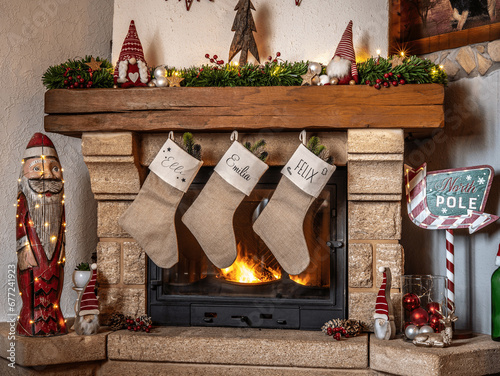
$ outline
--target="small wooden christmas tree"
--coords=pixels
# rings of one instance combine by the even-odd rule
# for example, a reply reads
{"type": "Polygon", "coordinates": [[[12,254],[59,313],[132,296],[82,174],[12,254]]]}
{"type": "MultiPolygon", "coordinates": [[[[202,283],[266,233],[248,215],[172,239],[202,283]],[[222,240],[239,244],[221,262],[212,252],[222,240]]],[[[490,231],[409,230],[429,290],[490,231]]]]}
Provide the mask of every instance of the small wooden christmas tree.
{"type": "Polygon", "coordinates": [[[228,61],[231,61],[237,53],[241,51],[239,62],[239,65],[242,66],[246,64],[248,59],[248,51],[250,51],[257,61],[260,62],[258,50],[253,34],[253,32],[257,32],[251,11],[255,9],[251,1],[252,0],[239,0],[234,10],[237,11],[235,19],[231,30],[235,32],[235,34],[230,49],[228,61]]]}

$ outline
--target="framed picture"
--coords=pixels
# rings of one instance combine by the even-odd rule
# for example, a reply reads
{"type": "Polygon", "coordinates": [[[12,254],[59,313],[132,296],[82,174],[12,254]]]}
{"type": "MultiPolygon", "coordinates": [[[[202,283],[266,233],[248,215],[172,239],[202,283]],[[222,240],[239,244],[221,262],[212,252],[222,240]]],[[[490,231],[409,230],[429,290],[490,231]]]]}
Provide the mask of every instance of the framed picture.
{"type": "Polygon", "coordinates": [[[390,0],[390,53],[398,53],[403,50],[408,54],[424,54],[436,51],[460,47],[471,44],[500,39],[500,0],[390,0]]]}

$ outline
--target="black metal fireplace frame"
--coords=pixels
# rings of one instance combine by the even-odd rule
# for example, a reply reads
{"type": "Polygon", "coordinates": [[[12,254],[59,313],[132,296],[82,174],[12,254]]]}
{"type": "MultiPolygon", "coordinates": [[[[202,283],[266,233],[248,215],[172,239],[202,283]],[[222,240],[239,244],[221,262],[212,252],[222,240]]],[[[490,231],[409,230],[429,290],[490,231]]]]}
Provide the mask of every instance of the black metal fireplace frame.
{"type": "MultiPolygon", "coordinates": [[[[335,238],[330,240],[330,295],[328,299],[306,299],[231,297],[222,297],[194,295],[167,295],[163,294],[162,270],[149,259],[148,263],[147,288],[147,309],[155,324],[177,326],[216,326],[297,329],[304,330],[317,330],[324,322],[334,318],[347,318],[347,179],[347,171],[345,167],[338,167],[327,185],[336,185],[336,199],[332,206],[332,222],[335,229],[335,238]]],[[[277,183],[276,176],[280,176],[278,167],[270,167],[271,174],[265,174],[259,184],[277,183]]],[[[192,184],[199,184],[207,180],[208,171],[201,171],[192,184]]]]}

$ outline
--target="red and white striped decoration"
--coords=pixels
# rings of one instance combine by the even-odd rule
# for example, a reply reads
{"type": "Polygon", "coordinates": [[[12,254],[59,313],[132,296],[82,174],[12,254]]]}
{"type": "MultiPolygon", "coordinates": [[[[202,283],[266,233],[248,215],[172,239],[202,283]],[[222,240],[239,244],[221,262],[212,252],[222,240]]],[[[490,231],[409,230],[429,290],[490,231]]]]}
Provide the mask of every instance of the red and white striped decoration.
{"type": "Polygon", "coordinates": [[[426,193],[426,163],[425,163],[417,169],[413,169],[412,167],[405,165],[405,180],[408,214],[410,218],[417,226],[428,229],[447,229],[468,228],[471,234],[480,229],[497,220],[497,216],[473,210],[469,210],[467,215],[443,216],[432,214],[427,206],[426,193]]]}
{"type": "Polygon", "coordinates": [[[446,259],[447,281],[447,292],[448,308],[452,310],[452,306],[455,302],[455,296],[454,291],[455,293],[454,285],[455,281],[454,276],[454,235],[452,229],[446,229],[446,259]]]}

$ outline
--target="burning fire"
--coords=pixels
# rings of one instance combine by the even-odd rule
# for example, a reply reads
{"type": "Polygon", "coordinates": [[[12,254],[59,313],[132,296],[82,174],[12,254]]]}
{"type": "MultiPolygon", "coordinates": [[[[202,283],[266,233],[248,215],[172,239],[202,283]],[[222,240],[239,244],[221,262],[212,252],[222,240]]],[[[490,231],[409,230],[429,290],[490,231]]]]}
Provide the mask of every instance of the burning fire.
{"type": "Polygon", "coordinates": [[[295,282],[302,285],[306,286],[309,285],[309,284],[311,280],[310,275],[306,274],[306,275],[299,274],[301,275],[289,275],[289,278],[295,282]]]}
{"type": "Polygon", "coordinates": [[[281,279],[281,271],[267,266],[261,262],[245,255],[243,257],[241,252],[238,252],[238,256],[234,263],[230,267],[223,269],[219,269],[220,273],[219,277],[229,281],[241,283],[249,283],[247,284],[256,283],[269,282],[281,279]]]}

